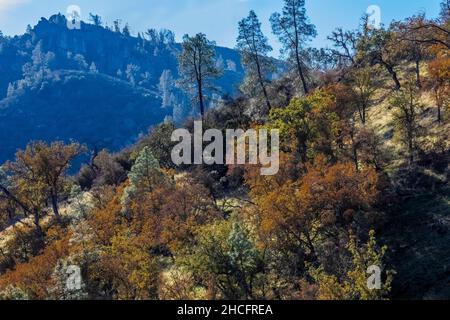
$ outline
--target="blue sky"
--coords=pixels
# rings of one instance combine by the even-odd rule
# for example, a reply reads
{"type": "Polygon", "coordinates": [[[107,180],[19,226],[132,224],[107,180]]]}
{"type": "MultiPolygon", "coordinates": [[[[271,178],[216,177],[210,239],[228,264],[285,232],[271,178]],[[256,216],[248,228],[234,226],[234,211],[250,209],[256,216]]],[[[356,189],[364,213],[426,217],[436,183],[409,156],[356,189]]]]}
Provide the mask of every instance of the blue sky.
{"type": "MultiPolygon", "coordinates": [[[[274,48],[274,55],[278,54],[279,45],[270,31],[269,17],[273,12],[281,11],[283,0],[127,0],[26,0],[0,0],[0,29],[7,35],[22,34],[28,24],[34,25],[42,17],[48,17],[52,14],[58,12],[65,13],[68,6],[74,4],[79,6],[82,10],[83,18],[87,18],[89,12],[98,13],[109,23],[118,18],[129,23],[134,32],[143,31],[149,28],[165,28],[173,30],[176,34],[178,40],[186,33],[192,34],[203,31],[211,39],[223,46],[234,47],[237,34],[237,24],[240,19],[247,15],[250,9],[254,9],[263,23],[264,30],[274,48]]],[[[312,45],[317,46],[327,46],[326,36],[336,27],[340,26],[346,29],[352,29],[356,27],[360,18],[370,5],[378,5],[381,9],[382,23],[388,23],[394,19],[401,19],[412,15],[420,11],[425,11],[428,17],[434,17],[438,14],[440,0],[306,0],[308,13],[312,21],[317,27],[319,35],[312,45]]]]}

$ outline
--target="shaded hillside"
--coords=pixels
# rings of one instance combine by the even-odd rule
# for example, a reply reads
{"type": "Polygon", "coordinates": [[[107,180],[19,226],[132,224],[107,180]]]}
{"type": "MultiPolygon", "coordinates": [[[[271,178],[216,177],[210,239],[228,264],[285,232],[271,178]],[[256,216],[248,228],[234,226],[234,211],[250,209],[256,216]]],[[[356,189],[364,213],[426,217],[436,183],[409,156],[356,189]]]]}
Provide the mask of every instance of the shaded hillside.
{"type": "Polygon", "coordinates": [[[39,87],[28,87],[17,91],[11,96],[0,102],[0,137],[2,147],[0,153],[0,162],[12,158],[17,148],[24,148],[30,140],[43,140],[47,141],[60,140],[67,141],[71,139],[87,144],[89,147],[106,148],[117,150],[134,142],[140,133],[146,132],[151,125],[162,122],[167,114],[160,106],[160,101],[154,92],[141,88],[134,87],[130,84],[105,75],[76,71],[61,71],[53,73],[51,77],[44,80],[39,87]]]}

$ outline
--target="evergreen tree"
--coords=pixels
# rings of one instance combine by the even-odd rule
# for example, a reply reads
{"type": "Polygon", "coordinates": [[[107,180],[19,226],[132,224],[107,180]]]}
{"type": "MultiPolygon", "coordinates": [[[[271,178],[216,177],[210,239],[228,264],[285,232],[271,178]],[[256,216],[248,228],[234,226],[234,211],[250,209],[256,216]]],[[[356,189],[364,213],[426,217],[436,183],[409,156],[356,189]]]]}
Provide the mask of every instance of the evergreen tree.
{"type": "Polygon", "coordinates": [[[228,254],[231,268],[235,275],[237,281],[240,285],[247,299],[253,298],[253,279],[258,271],[260,260],[259,252],[249,238],[248,235],[241,227],[238,223],[234,223],[234,224],[228,239],[230,246],[228,254]]]}
{"type": "Polygon", "coordinates": [[[174,81],[171,70],[164,70],[162,74],[161,75],[158,88],[162,99],[162,108],[166,108],[171,106],[173,96],[172,91],[174,87],[174,81]]]}
{"type": "Polygon", "coordinates": [[[11,83],[8,84],[7,93],[7,97],[9,97],[13,95],[15,90],[14,85],[11,83]]]}
{"type": "Polygon", "coordinates": [[[92,62],[89,69],[90,71],[90,72],[94,73],[98,73],[98,71],[95,63],[93,62],[92,62]]]}
{"type": "Polygon", "coordinates": [[[305,94],[309,93],[309,89],[306,80],[304,68],[304,64],[301,58],[303,47],[308,40],[317,35],[316,29],[314,25],[310,23],[306,13],[305,4],[305,0],[284,0],[284,6],[282,14],[278,13],[274,13],[271,17],[272,28],[275,35],[277,35],[284,48],[283,51],[288,54],[295,62],[296,68],[302,83],[305,94]]]}
{"type": "Polygon", "coordinates": [[[42,81],[51,74],[51,70],[50,65],[55,58],[55,54],[51,52],[44,53],[42,41],[39,41],[35,47],[32,52],[32,61],[28,63],[23,66],[23,74],[25,81],[26,85],[32,86],[42,81]]]}
{"type": "MultiPolygon", "coordinates": [[[[273,64],[267,54],[274,49],[268,44],[268,40],[261,31],[261,24],[255,12],[252,10],[247,18],[245,18],[239,22],[239,35],[237,39],[237,48],[241,53],[243,65],[247,68],[247,80],[254,79],[261,88],[269,111],[272,107],[269,98],[266,87],[269,73],[273,70],[273,64]]],[[[251,87],[254,81],[249,81],[251,87]]]]}
{"type": "Polygon", "coordinates": [[[141,68],[136,65],[132,64],[128,64],[127,67],[125,74],[126,73],[127,80],[134,86],[137,84],[137,80],[139,73],[140,69],[141,68]]]}
{"type": "Polygon", "coordinates": [[[205,111],[205,91],[212,86],[211,81],[212,80],[220,75],[220,70],[217,69],[215,65],[215,42],[208,40],[204,34],[200,33],[193,37],[186,35],[184,36],[182,46],[182,53],[178,56],[179,64],[179,72],[181,77],[180,84],[185,90],[191,93],[195,93],[196,99],[199,103],[200,108],[200,112],[203,118],[205,111]]]}

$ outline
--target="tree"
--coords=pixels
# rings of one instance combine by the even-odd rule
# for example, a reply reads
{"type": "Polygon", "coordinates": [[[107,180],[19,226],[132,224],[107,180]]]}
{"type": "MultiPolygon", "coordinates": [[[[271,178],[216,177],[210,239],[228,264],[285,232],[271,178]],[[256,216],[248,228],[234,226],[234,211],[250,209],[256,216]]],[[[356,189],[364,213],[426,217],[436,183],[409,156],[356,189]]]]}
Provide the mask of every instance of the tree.
{"type": "Polygon", "coordinates": [[[393,32],[396,32],[400,41],[398,44],[399,49],[404,52],[403,56],[409,61],[414,62],[414,69],[416,76],[417,87],[422,89],[422,85],[420,69],[420,64],[427,54],[426,45],[422,41],[424,38],[424,33],[420,31],[420,27],[426,24],[425,16],[424,14],[420,14],[409,18],[404,22],[395,22],[392,26],[393,32]],[[414,28],[418,31],[411,32],[414,28]]]}
{"type": "Polygon", "coordinates": [[[140,67],[136,65],[132,64],[128,64],[127,67],[125,74],[126,73],[127,80],[134,86],[137,84],[138,77],[139,75],[140,67]]]}
{"type": "Polygon", "coordinates": [[[87,70],[89,65],[87,63],[84,56],[81,54],[76,54],[73,59],[76,63],[76,67],[80,70],[84,71],[87,70]]]}
{"type": "Polygon", "coordinates": [[[353,82],[352,90],[355,96],[355,103],[357,107],[359,116],[362,123],[364,125],[366,124],[367,116],[367,112],[372,103],[373,97],[376,92],[378,87],[376,82],[376,78],[377,74],[372,68],[368,67],[363,67],[352,70],[351,74],[351,78],[353,82]]]}
{"type": "Polygon", "coordinates": [[[149,248],[136,237],[125,231],[118,230],[111,240],[111,245],[101,247],[98,254],[98,258],[94,262],[89,264],[87,277],[97,296],[109,299],[128,300],[135,299],[140,300],[153,299],[157,299],[158,287],[158,279],[160,268],[158,260],[151,253],[149,248]]]}
{"type": "MultiPolygon", "coordinates": [[[[37,184],[28,176],[21,176],[14,174],[7,180],[8,184],[4,184],[4,180],[0,186],[0,190],[7,201],[8,208],[7,209],[9,215],[15,214],[16,210],[21,210],[25,216],[32,216],[35,227],[35,232],[38,239],[43,240],[43,232],[40,224],[40,220],[43,215],[43,213],[45,206],[46,198],[44,197],[45,191],[42,184],[37,184]]],[[[11,171],[7,163],[6,167],[8,171],[11,171]]]]}
{"type": "Polygon", "coordinates": [[[120,19],[116,19],[118,20],[113,21],[114,28],[114,32],[119,33],[121,33],[121,25],[122,21],[120,19]]]}
{"type": "Polygon", "coordinates": [[[334,48],[331,52],[331,56],[337,61],[338,65],[342,66],[346,66],[355,64],[355,56],[357,43],[359,35],[358,31],[345,31],[341,28],[337,28],[327,39],[332,42],[334,48]]]}
{"type": "Polygon", "coordinates": [[[446,24],[448,24],[450,21],[450,0],[443,0],[441,3],[441,8],[440,17],[441,23],[446,24]]]}
{"type": "Polygon", "coordinates": [[[301,60],[301,52],[305,43],[311,38],[316,36],[317,33],[314,25],[309,23],[309,20],[306,14],[305,4],[305,0],[284,0],[284,6],[282,14],[274,13],[271,18],[273,33],[278,36],[284,47],[284,51],[289,53],[291,57],[295,60],[297,71],[302,83],[305,94],[309,94],[309,91],[305,76],[304,68],[304,64],[301,60]]]}
{"type": "Polygon", "coordinates": [[[374,212],[374,206],[378,198],[378,176],[374,169],[369,169],[358,171],[352,162],[329,164],[324,156],[317,156],[314,161],[303,167],[304,175],[299,178],[293,176],[282,179],[278,177],[257,177],[250,180],[246,175],[246,181],[251,189],[250,195],[257,208],[252,218],[257,220],[261,239],[267,239],[269,248],[290,257],[290,262],[295,268],[295,274],[303,274],[306,261],[315,264],[328,259],[331,253],[326,250],[325,243],[332,244],[333,249],[333,259],[327,263],[332,268],[339,268],[339,262],[342,252],[334,252],[342,247],[341,240],[346,238],[350,229],[355,229],[357,233],[364,231],[365,219],[369,220],[374,212]]]}
{"type": "MultiPolygon", "coordinates": [[[[95,151],[94,150],[89,164],[83,166],[77,176],[77,180],[81,187],[86,189],[94,187],[111,186],[118,186],[126,180],[127,176],[126,171],[119,161],[117,155],[116,157],[108,153],[106,149],[99,152],[95,151]]],[[[125,166],[129,167],[127,163],[125,166]]]]}
{"type": "Polygon", "coordinates": [[[0,184],[0,192],[12,202],[27,215],[34,216],[34,222],[38,236],[42,238],[43,234],[40,224],[40,220],[46,208],[49,200],[52,206],[53,212],[57,220],[60,221],[60,216],[58,203],[60,194],[63,190],[65,179],[65,175],[73,159],[80,155],[83,149],[79,144],[74,143],[69,145],[65,145],[61,142],[56,142],[50,145],[40,142],[35,142],[28,145],[25,151],[19,151],[16,155],[16,161],[7,163],[5,167],[6,171],[10,173],[9,185],[0,184]]]}
{"type": "Polygon", "coordinates": [[[103,22],[102,23],[102,18],[98,15],[97,14],[89,13],[89,20],[96,26],[100,26],[98,27],[102,26],[103,22]]]}
{"type": "Polygon", "coordinates": [[[89,68],[89,71],[92,73],[98,73],[98,70],[95,63],[93,62],[92,62],[89,68]]]}
{"type": "Polygon", "coordinates": [[[419,101],[419,96],[414,84],[410,80],[404,89],[396,93],[391,100],[390,104],[395,111],[395,122],[401,141],[406,145],[408,156],[409,164],[411,167],[414,161],[414,156],[417,149],[417,139],[420,131],[419,118],[419,113],[422,107],[419,101]]]}
{"type": "Polygon", "coordinates": [[[193,252],[189,257],[188,264],[193,271],[195,276],[199,278],[203,284],[210,293],[211,299],[257,299],[261,297],[259,278],[261,274],[261,258],[260,254],[250,239],[248,235],[237,222],[227,221],[220,221],[200,228],[197,234],[197,240],[193,252]]]}
{"type": "Polygon", "coordinates": [[[385,279],[378,279],[382,281],[379,289],[370,289],[368,279],[371,274],[367,272],[373,267],[378,268],[383,271],[385,256],[388,249],[386,246],[379,248],[375,237],[375,233],[372,229],[369,234],[369,239],[366,245],[359,247],[354,236],[348,243],[347,248],[352,257],[351,266],[342,279],[335,275],[329,275],[321,268],[310,268],[310,273],[319,286],[317,294],[317,298],[321,300],[383,300],[388,299],[390,294],[394,271],[392,270],[385,271],[385,279]]]}
{"type": "Polygon", "coordinates": [[[51,62],[55,59],[55,54],[51,52],[43,52],[43,44],[40,40],[36,45],[32,52],[32,62],[26,63],[23,67],[23,75],[26,82],[29,86],[33,86],[36,84],[40,83],[47,77],[51,74],[51,62]]]}
{"type": "Polygon", "coordinates": [[[450,57],[443,56],[445,57],[438,57],[429,63],[428,68],[429,79],[429,83],[434,93],[434,98],[438,109],[438,113],[437,118],[440,124],[442,120],[442,112],[445,106],[450,104],[450,57]]]}
{"type": "Polygon", "coordinates": [[[128,176],[131,185],[138,189],[150,192],[160,183],[163,178],[163,174],[160,169],[160,166],[158,161],[153,155],[149,147],[144,147],[140,152],[128,176]]]}
{"type": "Polygon", "coordinates": [[[254,245],[250,240],[248,235],[238,223],[234,223],[229,238],[230,248],[228,252],[229,260],[230,258],[231,269],[241,287],[246,299],[250,299],[255,298],[253,288],[255,276],[259,270],[261,259],[260,254],[254,245]]]}
{"type": "MultiPolygon", "coordinates": [[[[446,51],[450,50],[450,5],[449,0],[443,0],[441,3],[441,10],[439,19],[433,20],[423,20],[421,24],[417,25],[411,25],[408,31],[409,35],[414,36],[409,40],[414,40],[424,45],[431,47],[435,50],[442,50],[446,51]],[[415,37],[416,33],[420,35],[420,37],[415,37]]],[[[407,33],[405,38],[409,38],[407,33]]]]}
{"type": "Polygon", "coordinates": [[[389,73],[395,85],[395,90],[400,90],[401,86],[396,69],[399,62],[400,56],[404,52],[399,52],[398,47],[398,40],[396,35],[389,30],[371,28],[367,25],[364,32],[359,41],[357,47],[357,60],[359,64],[365,64],[371,66],[380,65],[389,73]]]}
{"type": "Polygon", "coordinates": [[[315,153],[321,153],[325,152],[329,155],[332,155],[332,149],[331,145],[335,142],[336,135],[334,122],[337,120],[337,116],[333,109],[335,104],[335,101],[333,96],[321,90],[319,90],[308,96],[301,99],[295,97],[285,109],[273,109],[270,115],[270,125],[274,128],[280,129],[281,133],[282,141],[289,146],[294,139],[296,142],[297,151],[303,163],[307,163],[308,159],[314,158],[315,153]]]}
{"type": "Polygon", "coordinates": [[[8,84],[7,93],[7,97],[11,97],[14,93],[15,90],[14,85],[15,84],[10,83],[8,84]]]}
{"type": "Polygon", "coordinates": [[[13,171],[15,175],[22,178],[26,178],[31,183],[37,186],[42,185],[45,195],[51,202],[53,211],[57,219],[60,219],[59,206],[58,207],[59,197],[63,187],[65,175],[70,167],[72,161],[82,153],[84,149],[81,145],[74,143],[66,145],[62,142],[56,142],[49,145],[43,142],[35,142],[28,145],[25,151],[19,151],[16,156],[16,161],[9,164],[9,169],[13,171]]]}
{"type": "Polygon", "coordinates": [[[175,82],[171,71],[167,69],[163,71],[160,77],[158,88],[162,99],[162,108],[167,108],[171,106],[172,106],[173,100],[173,91],[175,82]]]}
{"type": "Polygon", "coordinates": [[[122,34],[126,36],[127,37],[131,37],[131,33],[130,26],[129,27],[128,23],[126,23],[122,31],[122,34]]]}
{"type": "Polygon", "coordinates": [[[122,201],[123,211],[127,211],[131,200],[136,196],[152,192],[157,187],[164,182],[165,178],[163,173],[161,171],[158,160],[153,155],[149,147],[145,146],[140,152],[132,168],[128,175],[129,183],[128,187],[124,191],[122,201]]]}
{"type": "Polygon", "coordinates": [[[176,144],[176,143],[171,141],[171,137],[173,132],[176,128],[172,122],[165,122],[160,125],[152,129],[148,135],[142,138],[139,142],[139,146],[145,146],[149,147],[151,151],[154,156],[158,161],[162,168],[174,168],[174,164],[171,157],[171,151],[176,144]]]}
{"type": "Polygon", "coordinates": [[[200,33],[193,37],[187,35],[183,36],[182,51],[178,58],[179,64],[180,82],[181,86],[189,92],[197,92],[196,95],[200,108],[200,112],[203,119],[205,112],[205,91],[211,87],[211,81],[220,75],[220,70],[217,70],[215,63],[215,42],[208,40],[205,34],[200,33]]]}
{"type": "Polygon", "coordinates": [[[272,47],[268,44],[268,40],[261,31],[261,24],[255,12],[250,10],[249,16],[239,22],[239,35],[237,39],[237,48],[241,53],[243,63],[247,70],[247,78],[249,79],[255,76],[264,96],[269,113],[272,107],[269,98],[266,86],[269,71],[273,70],[273,64],[267,54],[272,51],[272,47]]]}

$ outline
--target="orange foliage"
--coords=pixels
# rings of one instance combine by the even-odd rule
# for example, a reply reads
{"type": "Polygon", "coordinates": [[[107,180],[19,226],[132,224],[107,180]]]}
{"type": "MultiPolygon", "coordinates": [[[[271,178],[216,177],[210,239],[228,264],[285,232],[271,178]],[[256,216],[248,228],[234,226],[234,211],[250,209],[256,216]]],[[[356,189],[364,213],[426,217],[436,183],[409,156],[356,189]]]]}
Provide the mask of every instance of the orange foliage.
{"type": "Polygon", "coordinates": [[[0,291],[4,290],[9,286],[17,287],[27,292],[30,299],[48,299],[51,295],[48,289],[52,287],[52,276],[59,260],[68,256],[71,251],[69,243],[70,233],[66,233],[62,238],[53,242],[44,250],[42,254],[32,258],[26,263],[20,264],[16,266],[15,270],[9,271],[0,277],[0,291]]]}
{"type": "Polygon", "coordinates": [[[322,156],[318,156],[312,164],[308,164],[306,169],[307,173],[298,180],[287,180],[278,186],[274,183],[252,185],[252,197],[256,203],[262,220],[261,227],[266,234],[282,234],[300,244],[306,246],[310,253],[314,253],[314,241],[323,236],[333,234],[334,230],[338,229],[346,231],[354,219],[356,213],[370,211],[378,196],[377,186],[378,182],[378,175],[372,168],[358,173],[352,163],[338,163],[334,165],[328,165],[326,159],[322,156]]]}

